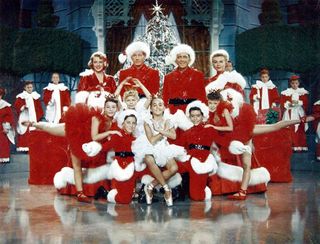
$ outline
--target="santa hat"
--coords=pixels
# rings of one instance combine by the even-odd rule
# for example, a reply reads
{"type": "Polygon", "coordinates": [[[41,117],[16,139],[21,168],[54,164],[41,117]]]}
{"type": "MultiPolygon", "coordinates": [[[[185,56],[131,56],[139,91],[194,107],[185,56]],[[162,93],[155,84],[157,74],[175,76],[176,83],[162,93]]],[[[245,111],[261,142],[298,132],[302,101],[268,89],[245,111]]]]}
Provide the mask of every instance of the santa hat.
{"type": "Polygon", "coordinates": [[[135,119],[138,119],[137,112],[135,110],[129,109],[127,109],[119,113],[119,115],[117,117],[117,123],[119,128],[122,128],[122,125],[124,121],[127,116],[133,115],[137,118],[135,119]]]}
{"type": "Polygon", "coordinates": [[[194,107],[196,107],[200,109],[203,114],[204,119],[202,120],[207,121],[209,117],[209,109],[206,104],[205,104],[198,100],[192,102],[187,105],[186,112],[185,112],[187,117],[189,118],[190,114],[190,109],[194,107]]]}
{"type": "Polygon", "coordinates": [[[219,56],[221,55],[225,57],[227,62],[228,60],[229,62],[229,55],[227,51],[223,49],[219,49],[211,53],[210,58],[210,62],[212,65],[212,58],[215,56],[219,56]]]}
{"type": "Polygon", "coordinates": [[[292,75],[290,78],[290,82],[294,80],[299,80],[300,78],[300,76],[296,75],[292,75]]]}
{"type": "Polygon", "coordinates": [[[195,60],[195,52],[192,47],[186,44],[179,44],[179,45],[174,47],[170,52],[170,53],[165,59],[166,65],[175,64],[173,65],[178,66],[176,63],[176,59],[178,54],[185,53],[186,53],[189,55],[190,59],[189,66],[192,66],[195,60]]]}
{"type": "Polygon", "coordinates": [[[131,60],[132,55],[136,52],[141,51],[145,54],[145,59],[148,59],[150,56],[150,48],[148,44],[144,42],[140,41],[135,41],[128,45],[124,53],[121,53],[118,57],[118,59],[120,63],[124,63],[126,60],[127,59],[131,62],[132,62],[132,58],[131,60]]]}

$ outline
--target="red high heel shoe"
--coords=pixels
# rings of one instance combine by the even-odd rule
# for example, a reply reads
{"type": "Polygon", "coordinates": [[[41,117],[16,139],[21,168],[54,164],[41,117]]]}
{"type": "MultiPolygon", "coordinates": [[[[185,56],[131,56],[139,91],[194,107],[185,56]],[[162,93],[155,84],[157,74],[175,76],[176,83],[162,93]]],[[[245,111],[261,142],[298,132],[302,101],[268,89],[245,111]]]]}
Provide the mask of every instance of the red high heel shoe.
{"type": "Polygon", "coordinates": [[[230,200],[245,200],[247,196],[247,190],[240,189],[239,192],[238,192],[233,195],[230,195],[226,197],[230,200]]]}
{"type": "Polygon", "coordinates": [[[79,202],[90,203],[93,201],[82,192],[84,191],[78,191],[77,194],[77,199],[79,202]]]}

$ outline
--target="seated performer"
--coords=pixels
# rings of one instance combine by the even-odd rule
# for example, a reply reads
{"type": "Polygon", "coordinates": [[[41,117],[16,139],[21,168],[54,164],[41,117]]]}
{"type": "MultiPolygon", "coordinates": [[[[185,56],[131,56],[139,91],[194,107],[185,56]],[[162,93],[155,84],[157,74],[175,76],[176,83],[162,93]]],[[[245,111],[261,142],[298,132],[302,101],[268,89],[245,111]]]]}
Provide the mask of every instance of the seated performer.
{"type": "MultiPolygon", "coordinates": [[[[146,59],[148,59],[150,55],[150,48],[148,44],[140,41],[136,41],[128,45],[125,51],[125,54],[119,54],[119,62],[124,63],[127,59],[133,64],[129,68],[120,70],[119,77],[119,81],[120,83],[127,78],[131,77],[125,85],[125,88],[130,89],[135,83],[133,79],[138,79],[146,88],[153,96],[159,92],[160,84],[160,78],[159,71],[151,68],[144,63],[146,59]]],[[[140,98],[146,95],[141,87],[137,88],[140,98]]],[[[124,91],[120,94],[123,95],[124,91]]]]}
{"type": "Polygon", "coordinates": [[[0,163],[9,163],[10,161],[10,142],[14,144],[14,135],[15,137],[14,128],[14,120],[13,113],[11,108],[11,104],[10,104],[4,100],[3,99],[3,98],[5,94],[5,89],[0,87],[0,163]]]}
{"type": "Polygon", "coordinates": [[[55,123],[59,123],[63,113],[67,110],[71,103],[70,94],[69,89],[62,83],[60,83],[60,78],[59,73],[53,73],[51,77],[51,82],[48,86],[44,88],[43,96],[43,100],[46,106],[46,113],[45,117],[48,122],[55,123]]]}
{"type": "MultiPolygon", "coordinates": [[[[291,87],[281,92],[281,106],[284,112],[283,115],[283,120],[290,120],[299,119],[305,116],[308,106],[308,92],[304,88],[300,88],[299,85],[300,85],[299,76],[294,75],[290,77],[290,85],[291,87]]],[[[307,151],[308,149],[305,131],[308,129],[308,124],[303,122],[292,127],[291,134],[293,142],[292,149],[293,147],[293,151],[298,152],[307,151]]]]}
{"type": "Polygon", "coordinates": [[[103,109],[106,97],[107,96],[114,93],[116,89],[116,84],[113,76],[105,74],[105,70],[108,65],[108,61],[106,55],[101,52],[96,52],[91,55],[88,65],[90,69],[80,73],[80,80],[78,86],[78,90],[75,99],[75,103],[85,103],[90,106],[97,107],[103,109]]]}
{"type": "Polygon", "coordinates": [[[17,151],[22,151],[26,152],[29,151],[28,143],[28,139],[31,131],[35,129],[34,127],[25,126],[22,122],[27,121],[36,122],[40,120],[43,116],[43,112],[40,99],[40,94],[32,90],[34,89],[32,81],[26,81],[24,85],[24,91],[16,96],[16,100],[14,106],[19,116],[17,128],[18,135],[17,140],[17,151]]]}

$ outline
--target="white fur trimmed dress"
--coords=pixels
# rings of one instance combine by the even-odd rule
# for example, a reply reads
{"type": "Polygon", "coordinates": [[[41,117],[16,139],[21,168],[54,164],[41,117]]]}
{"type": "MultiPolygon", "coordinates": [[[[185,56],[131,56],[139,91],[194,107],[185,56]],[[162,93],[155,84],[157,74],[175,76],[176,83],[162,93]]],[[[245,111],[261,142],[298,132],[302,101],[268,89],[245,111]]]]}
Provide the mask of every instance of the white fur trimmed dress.
{"type": "MultiPolygon", "coordinates": [[[[141,135],[133,142],[132,149],[135,155],[135,166],[137,171],[142,171],[146,166],[144,162],[144,157],[147,155],[151,155],[155,158],[156,164],[160,167],[164,167],[169,159],[175,158],[181,161],[185,161],[189,158],[186,151],[183,147],[172,144],[169,144],[166,137],[164,137],[159,141],[157,141],[153,146],[150,142],[145,134],[141,135]]],[[[165,124],[169,125],[169,129],[174,128],[174,126],[170,120],[164,120],[159,123],[151,119],[146,119],[144,123],[148,124],[152,131],[153,135],[160,134],[154,129],[154,125],[159,128],[164,128],[165,124]]]]}

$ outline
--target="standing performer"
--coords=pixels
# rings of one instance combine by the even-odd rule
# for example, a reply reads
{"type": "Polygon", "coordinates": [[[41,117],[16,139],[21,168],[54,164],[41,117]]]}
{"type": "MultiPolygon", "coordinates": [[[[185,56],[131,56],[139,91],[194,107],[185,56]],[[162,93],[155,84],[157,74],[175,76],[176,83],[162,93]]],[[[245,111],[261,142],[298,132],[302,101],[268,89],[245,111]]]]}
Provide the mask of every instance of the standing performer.
{"type": "Polygon", "coordinates": [[[101,52],[96,52],[91,55],[88,65],[91,69],[80,73],[80,80],[78,86],[78,90],[75,99],[75,103],[85,103],[90,106],[97,107],[103,109],[106,98],[109,94],[113,94],[116,89],[116,84],[114,78],[110,75],[105,75],[105,70],[108,65],[108,61],[106,55],[101,52]]]}
{"type": "Polygon", "coordinates": [[[36,129],[33,127],[24,126],[22,122],[28,121],[32,122],[36,122],[40,120],[43,116],[43,112],[40,99],[40,94],[33,90],[33,81],[26,81],[24,85],[24,91],[16,96],[16,100],[14,106],[19,116],[17,129],[18,135],[17,147],[17,151],[25,151],[25,152],[29,151],[28,144],[28,139],[30,131],[36,129]]]}
{"type": "Polygon", "coordinates": [[[55,123],[59,123],[60,120],[62,116],[63,112],[67,111],[67,110],[71,103],[70,94],[70,93],[67,87],[62,83],[60,83],[60,78],[59,73],[54,72],[56,73],[53,73],[51,79],[52,83],[48,83],[50,84],[48,86],[44,88],[43,96],[43,100],[46,106],[46,113],[45,117],[48,122],[55,123]]]}
{"type": "Polygon", "coordinates": [[[203,73],[191,67],[195,60],[195,53],[193,49],[188,45],[184,44],[180,44],[171,50],[170,55],[166,59],[166,64],[173,64],[177,67],[172,72],[166,75],[164,79],[163,90],[163,98],[165,105],[173,116],[172,122],[181,129],[185,130],[190,128],[193,124],[186,118],[184,113],[185,109],[189,103],[196,100],[205,101],[204,78],[203,73]]]}
{"type": "Polygon", "coordinates": [[[280,97],[276,87],[270,79],[269,73],[269,69],[262,69],[260,72],[260,79],[262,80],[258,80],[257,79],[256,84],[252,85],[251,91],[249,96],[251,105],[253,105],[254,109],[257,114],[262,110],[277,106],[275,105],[280,102],[280,97]]]}
{"type": "MultiPolygon", "coordinates": [[[[137,79],[146,87],[149,92],[153,95],[157,94],[159,92],[160,84],[160,78],[159,71],[151,68],[144,63],[146,59],[150,58],[150,48],[148,44],[140,41],[136,41],[129,44],[125,51],[125,55],[120,53],[119,58],[119,62],[124,63],[127,59],[133,64],[129,68],[120,70],[119,77],[119,81],[121,82],[129,77],[133,78],[126,82],[132,84],[126,84],[125,89],[131,88],[131,86],[136,84],[132,79],[137,79]]],[[[138,91],[140,98],[145,96],[143,91],[139,86],[138,91]]],[[[121,96],[123,95],[124,91],[122,91],[121,96]]]]}
{"type": "MultiPolygon", "coordinates": [[[[300,77],[296,75],[292,75],[290,79],[290,85],[291,87],[281,92],[281,106],[284,111],[283,116],[283,120],[287,120],[300,119],[304,117],[306,113],[308,106],[308,91],[303,88],[299,87],[300,83],[299,79],[300,77]]],[[[294,151],[297,152],[307,151],[308,149],[305,132],[308,128],[308,124],[302,121],[298,126],[298,124],[292,127],[291,135],[292,135],[293,144],[292,146],[294,151]]]]}
{"type": "Polygon", "coordinates": [[[11,104],[10,104],[4,100],[3,99],[3,98],[5,94],[5,90],[4,88],[0,88],[0,163],[9,163],[10,161],[10,142],[14,144],[14,122],[13,113],[11,109],[11,104]]]}

